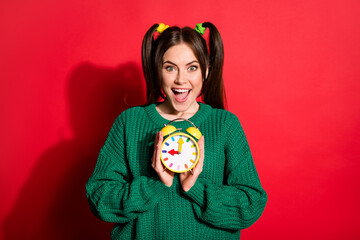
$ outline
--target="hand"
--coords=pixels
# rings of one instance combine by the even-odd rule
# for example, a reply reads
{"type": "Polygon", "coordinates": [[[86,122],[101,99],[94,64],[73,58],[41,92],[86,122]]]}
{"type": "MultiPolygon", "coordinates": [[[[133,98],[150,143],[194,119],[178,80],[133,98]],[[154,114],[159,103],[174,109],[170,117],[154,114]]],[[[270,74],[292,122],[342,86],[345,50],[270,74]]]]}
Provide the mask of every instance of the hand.
{"type": "Polygon", "coordinates": [[[161,146],[163,139],[163,134],[161,131],[157,133],[156,138],[154,145],[154,152],[152,158],[152,166],[153,168],[156,172],[160,179],[165,185],[169,187],[172,185],[174,177],[174,172],[169,171],[168,169],[164,167],[162,163],[160,158],[161,146]]]}
{"type": "Polygon", "coordinates": [[[200,150],[199,160],[195,167],[192,170],[193,174],[189,171],[185,172],[180,174],[180,180],[182,187],[185,192],[189,191],[191,188],[195,183],[198,177],[202,171],[203,170],[204,156],[204,136],[203,136],[199,139],[198,143],[200,150]]]}

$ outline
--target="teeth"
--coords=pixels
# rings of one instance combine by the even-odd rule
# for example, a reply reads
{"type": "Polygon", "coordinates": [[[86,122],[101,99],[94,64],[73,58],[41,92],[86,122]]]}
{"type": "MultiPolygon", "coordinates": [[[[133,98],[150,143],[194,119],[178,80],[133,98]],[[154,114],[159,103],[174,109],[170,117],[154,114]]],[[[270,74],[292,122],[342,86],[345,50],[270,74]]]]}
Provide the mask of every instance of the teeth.
{"type": "Polygon", "coordinates": [[[182,93],[190,91],[190,90],[176,89],[171,89],[175,92],[182,93]]]}

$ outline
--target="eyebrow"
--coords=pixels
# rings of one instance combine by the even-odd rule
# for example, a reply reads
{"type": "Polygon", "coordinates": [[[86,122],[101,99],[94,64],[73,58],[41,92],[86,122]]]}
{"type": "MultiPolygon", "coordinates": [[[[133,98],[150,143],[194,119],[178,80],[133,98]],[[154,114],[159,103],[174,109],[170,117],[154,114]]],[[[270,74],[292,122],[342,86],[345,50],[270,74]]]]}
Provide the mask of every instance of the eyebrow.
{"type": "MultiPolygon", "coordinates": [[[[163,66],[166,62],[167,63],[177,66],[176,64],[168,60],[164,62],[163,61],[163,66]]],[[[194,60],[186,64],[187,65],[185,66],[190,65],[194,63],[198,63],[198,61],[196,60],[194,60]]]]}

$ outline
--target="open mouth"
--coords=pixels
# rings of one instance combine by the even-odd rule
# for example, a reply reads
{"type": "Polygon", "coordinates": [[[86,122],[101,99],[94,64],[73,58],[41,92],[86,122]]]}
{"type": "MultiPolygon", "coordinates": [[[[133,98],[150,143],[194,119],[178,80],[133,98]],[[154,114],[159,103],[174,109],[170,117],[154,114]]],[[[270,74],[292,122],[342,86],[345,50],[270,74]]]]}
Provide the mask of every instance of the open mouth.
{"type": "Polygon", "coordinates": [[[188,96],[191,91],[191,89],[171,89],[174,94],[175,97],[177,101],[182,102],[186,101],[186,100],[188,96]]]}

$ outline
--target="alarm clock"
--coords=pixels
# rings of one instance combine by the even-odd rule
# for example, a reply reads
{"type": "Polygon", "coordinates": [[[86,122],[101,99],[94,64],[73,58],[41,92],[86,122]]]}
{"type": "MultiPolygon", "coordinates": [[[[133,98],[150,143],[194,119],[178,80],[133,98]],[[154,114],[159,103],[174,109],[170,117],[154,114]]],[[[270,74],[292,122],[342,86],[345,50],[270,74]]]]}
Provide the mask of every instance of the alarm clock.
{"type": "Polygon", "coordinates": [[[160,158],[164,166],[169,170],[173,172],[180,173],[191,171],[192,168],[195,167],[199,159],[200,150],[199,146],[197,142],[202,135],[198,128],[190,120],[182,118],[177,118],[164,125],[164,128],[160,129],[163,134],[164,138],[163,142],[161,146],[160,158]],[[184,120],[194,125],[191,127],[187,128],[186,132],[180,132],[181,128],[178,129],[171,124],[173,121],[184,120]]]}

